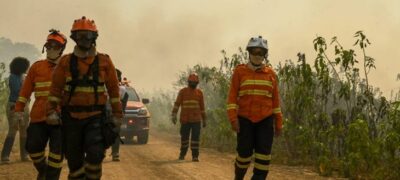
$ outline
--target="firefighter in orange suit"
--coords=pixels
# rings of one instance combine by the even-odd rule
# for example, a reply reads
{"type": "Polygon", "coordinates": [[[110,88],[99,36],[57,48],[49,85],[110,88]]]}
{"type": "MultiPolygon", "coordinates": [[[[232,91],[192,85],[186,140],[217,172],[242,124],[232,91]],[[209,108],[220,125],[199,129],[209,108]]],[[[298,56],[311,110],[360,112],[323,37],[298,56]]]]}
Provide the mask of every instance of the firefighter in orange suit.
{"type": "Polygon", "coordinates": [[[280,109],[278,85],[278,80],[276,75],[272,68],[262,62],[267,59],[268,53],[267,40],[265,40],[260,36],[251,38],[246,48],[249,53],[249,63],[238,65],[234,70],[231,81],[227,104],[227,113],[233,130],[237,132],[237,155],[235,163],[235,180],[243,179],[248,168],[252,160],[254,153],[254,166],[252,180],[266,179],[267,178],[271,156],[271,149],[274,135],[280,135],[282,127],[282,114],[280,109]]]}
{"type": "Polygon", "coordinates": [[[56,109],[57,105],[61,105],[61,117],[65,148],[64,151],[68,163],[69,171],[68,179],[101,179],[102,171],[102,162],[105,156],[105,150],[113,144],[117,136],[116,132],[110,130],[120,126],[122,115],[122,110],[119,95],[119,89],[115,66],[108,55],[96,52],[96,40],[98,36],[98,31],[94,21],[83,17],[74,21],[71,32],[71,37],[76,43],[73,53],[61,57],[60,61],[53,73],[53,77],[49,95],[48,114],[48,119],[60,119],[56,109]],[[108,93],[111,103],[113,117],[110,123],[106,117],[105,104],[108,99],[107,95],[108,93]]]}
{"type": "Polygon", "coordinates": [[[62,142],[61,129],[59,121],[52,121],[47,118],[47,111],[46,107],[52,78],[52,73],[56,66],[66,46],[67,40],[65,36],[58,31],[52,29],[47,37],[47,40],[44,46],[46,50],[47,58],[36,62],[31,66],[21,89],[15,110],[18,118],[23,118],[23,112],[27,102],[33,92],[34,93],[35,99],[30,116],[31,120],[27,132],[27,137],[26,148],[38,173],[37,179],[59,179],[63,160],[62,147],[62,142]],[[45,149],[48,143],[49,145],[49,150],[48,157],[45,156],[45,149]]]}
{"type": "Polygon", "coordinates": [[[172,111],[172,120],[175,125],[177,121],[177,114],[179,107],[181,107],[180,120],[181,126],[180,130],[181,138],[181,146],[180,151],[179,160],[184,160],[184,159],[189,147],[189,137],[191,133],[190,145],[192,153],[192,161],[198,162],[199,152],[200,135],[201,125],[204,129],[206,126],[206,116],[205,111],[203,94],[201,90],[196,88],[199,82],[199,77],[195,74],[190,74],[188,80],[188,87],[183,88],[179,92],[172,111]]]}

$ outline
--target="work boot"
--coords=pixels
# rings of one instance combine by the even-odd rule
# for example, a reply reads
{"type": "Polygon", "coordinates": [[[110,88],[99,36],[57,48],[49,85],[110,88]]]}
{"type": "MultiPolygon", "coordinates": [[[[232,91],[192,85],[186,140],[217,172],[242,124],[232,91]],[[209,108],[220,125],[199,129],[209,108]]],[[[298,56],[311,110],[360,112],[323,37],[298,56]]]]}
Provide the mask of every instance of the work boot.
{"type": "Polygon", "coordinates": [[[21,161],[23,162],[27,162],[30,161],[29,157],[27,156],[23,156],[25,157],[21,157],[21,161]]]}
{"type": "Polygon", "coordinates": [[[253,180],[265,180],[266,179],[266,175],[264,174],[253,174],[252,178],[250,179],[253,180]]]}
{"type": "Polygon", "coordinates": [[[188,148],[182,148],[180,149],[179,160],[184,160],[188,150],[188,148]]]}
{"type": "Polygon", "coordinates": [[[45,172],[39,172],[37,178],[37,180],[46,180],[46,176],[45,172]]]}
{"type": "Polygon", "coordinates": [[[234,180],[243,180],[245,176],[247,169],[245,169],[239,168],[235,166],[235,176],[234,180]]]}
{"type": "Polygon", "coordinates": [[[46,172],[47,164],[46,159],[43,160],[37,163],[34,163],[34,165],[37,171],[38,171],[37,180],[45,180],[46,178],[46,172]]]}
{"type": "Polygon", "coordinates": [[[120,155],[113,155],[112,157],[112,161],[120,161],[119,156],[120,155]]]}
{"type": "Polygon", "coordinates": [[[199,162],[199,161],[198,157],[193,157],[192,160],[194,162],[199,162]]]}

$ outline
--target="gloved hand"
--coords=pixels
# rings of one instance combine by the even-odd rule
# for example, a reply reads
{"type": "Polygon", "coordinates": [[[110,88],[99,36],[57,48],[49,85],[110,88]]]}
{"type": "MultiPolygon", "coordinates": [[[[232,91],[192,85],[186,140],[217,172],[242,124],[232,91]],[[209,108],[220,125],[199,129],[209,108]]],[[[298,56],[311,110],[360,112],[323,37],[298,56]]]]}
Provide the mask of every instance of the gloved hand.
{"type": "Polygon", "coordinates": [[[122,118],[117,117],[115,116],[112,117],[112,122],[115,126],[115,127],[119,128],[121,126],[122,122],[122,118]]]}
{"type": "Polygon", "coordinates": [[[175,125],[177,121],[177,115],[176,114],[172,114],[171,119],[173,124],[175,125]]]}
{"type": "Polygon", "coordinates": [[[55,111],[51,112],[51,113],[47,115],[46,123],[49,125],[59,125],[61,124],[61,120],[60,117],[56,111],[55,111]]]}
{"type": "Polygon", "coordinates": [[[240,132],[240,126],[238,120],[235,121],[231,123],[232,129],[234,131],[238,133],[240,132]]]}
{"type": "Polygon", "coordinates": [[[18,122],[23,128],[25,125],[24,116],[24,112],[14,112],[14,117],[13,121],[16,122],[18,122]]]}

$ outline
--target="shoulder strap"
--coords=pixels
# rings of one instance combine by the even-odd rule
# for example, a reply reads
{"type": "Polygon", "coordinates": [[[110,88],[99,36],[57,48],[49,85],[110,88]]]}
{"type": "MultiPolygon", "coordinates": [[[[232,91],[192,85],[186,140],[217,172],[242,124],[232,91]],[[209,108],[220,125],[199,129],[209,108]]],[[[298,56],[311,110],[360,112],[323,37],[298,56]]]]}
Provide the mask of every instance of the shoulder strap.
{"type": "MultiPolygon", "coordinates": [[[[83,77],[82,81],[85,83],[90,82],[94,89],[95,101],[96,106],[98,102],[98,93],[99,77],[99,59],[97,54],[92,64],[90,64],[87,72],[83,77]],[[93,79],[92,81],[88,79],[91,74],[93,79]]],[[[79,78],[78,61],[77,56],[73,54],[72,53],[70,60],[70,71],[72,80],[67,84],[71,85],[69,87],[69,94],[68,105],[71,99],[71,98],[75,91],[76,87],[80,84],[82,85],[82,82],[80,82],[79,78]]]]}
{"type": "Polygon", "coordinates": [[[79,73],[78,66],[77,56],[72,53],[70,58],[69,67],[71,75],[71,81],[67,84],[71,85],[69,87],[69,96],[67,105],[70,101],[72,96],[73,95],[77,85],[77,81],[79,77],[79,73]]]}
{"type": "Polygon", "coordinates": [[[93,87],[94,91],[95,101],[95,105],[97,105],[98,101],[98,95],[99,77],[99,60],[98,55],[96,55],[94,61],[90,64],[87,72],[83,77],[83,81],[89,84],[93,87]],[[90,81],[89,78],[91,75],[92,77],[92,79],[90,81]]]}
{"type": "Polygon", "coordinates": [[[95,100],[95,104],[97,105],[99,97],[98,98],[98,93],[99,77],[99,60],[98,55],[96,55],[94,61],[90,66],[88,72],[89,74],[91,70],[92,71],[92,75],[93,79],[92,83],[94,90],[95,100]]]}

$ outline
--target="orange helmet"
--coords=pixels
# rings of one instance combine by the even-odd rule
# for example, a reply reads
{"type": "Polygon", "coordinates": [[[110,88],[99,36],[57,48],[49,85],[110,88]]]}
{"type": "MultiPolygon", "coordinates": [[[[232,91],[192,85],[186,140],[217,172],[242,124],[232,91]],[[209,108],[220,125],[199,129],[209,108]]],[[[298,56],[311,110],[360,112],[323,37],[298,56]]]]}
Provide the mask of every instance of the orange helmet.
{"type": "Polygon", "coordinates": [[[71,31],[72,32],[82,30],[86,30],[94,32],[98,32],[97,28],[95,24],[94,20],[86,19],[86,17],[84,16],[80,19],[76,19],[73,24],[71,31]]]}
{"type": "Polygon", "coordinates": [[[199,77],[195,74],[190,74],[188,78],[188,81],[195,82],[199,82],[199,77]]]}
{"type": "Polygon", "coordinates": [[[67,39],[65,35],[64,35],[60,32],[58,30],[52,29],[49,31],[50,33],[47,37],[47,41],[52,40],[54,40],[65,46],[66,42],[67,44],[67,39]]]}

